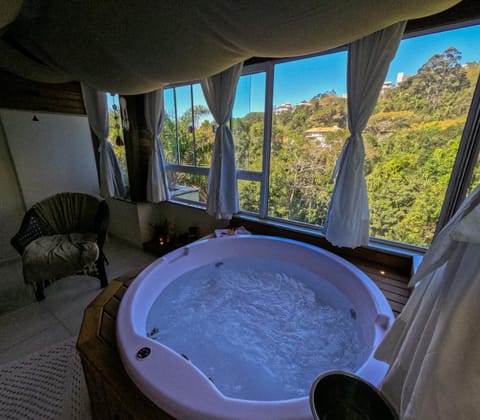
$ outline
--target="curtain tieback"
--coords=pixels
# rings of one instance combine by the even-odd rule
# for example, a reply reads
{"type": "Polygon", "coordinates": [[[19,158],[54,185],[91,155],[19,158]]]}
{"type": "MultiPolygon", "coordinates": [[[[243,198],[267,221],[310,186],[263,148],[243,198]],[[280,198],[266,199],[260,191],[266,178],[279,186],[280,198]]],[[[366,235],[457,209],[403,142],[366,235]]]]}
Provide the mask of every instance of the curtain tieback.
{"type": "Polygon", "coordinates": [[[352,133],[347,139],[344,144],[342,148],[342,150],[338,159],[336,163],[331,177],[329,183],[333,183],[337,177],[340,170],[344,165],[344,161],[346,157],[347,153],[347,149],[351,148],[354,142],[360,139],[361,141],[361,134],[359,133],[352,133]]]}
{"type": "Polygon", "coordinates": [[[158,143],[160,138],[160,134],[154,134],[153,137],[152,146],[152,150],[156,152],[158,151],[158,143]]]}
{"type": "Polygon", "coordinates": [[[107,141],[108,143],[108,137],[106,138],[102,138],[104,139],[99,141],[98,151],[99,153],[103,151],[102,150],[105,148],[107,141]]]}

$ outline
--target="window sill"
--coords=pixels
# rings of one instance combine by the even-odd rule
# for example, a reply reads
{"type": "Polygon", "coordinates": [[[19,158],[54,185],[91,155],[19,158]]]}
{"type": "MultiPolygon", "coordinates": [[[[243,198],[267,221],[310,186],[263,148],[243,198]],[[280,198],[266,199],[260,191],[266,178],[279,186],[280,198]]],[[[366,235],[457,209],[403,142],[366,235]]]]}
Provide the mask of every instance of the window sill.
{"type": "MultiPolygon", "coordinates": [[[[270,226],[306,234],[307,235],[314,236],[326,240],[324,232],[320,227],[318,228],[305,226],[301,223],[290,222],[285,220],[271,218],[267,219],[262,219],[252,214],[241,213],[234,216],[236,218],[240,220],[246,220],[270,226]]],[[[403,255],[422,259],[426,249],[407,244],[404,244],[370,237],[369,244],[364,248],[367,248],[383,252],[402,256],[403,255]]]]}
{"type": "MultiPolygon", "coordinates": [[[[350,259],[363,259],[371,261],[377,261],[381,265],[384,261],[397,261],[392,264],[404,267],[400,270],[407,276],[411,276],[417,269],[421,261],[426,250],[422,248],[409,245],[374,238],[370,238],[368,246],[360,247],[355,249],[335,247],[326,240],[323,232],[318,228],[306,226],[303,224],[272,218],[262,219],[252,213],[243,212],[234,216],[230,223],[232,227],[236,227],[243,226],[255,233],[262,234],[268,234],[287,237],[314,244],[350,259]]],[[[170,203],[188,207],[198,210],[205,210],[205,205],[195,202],[173,198],[169,200],[170,203]]]]}

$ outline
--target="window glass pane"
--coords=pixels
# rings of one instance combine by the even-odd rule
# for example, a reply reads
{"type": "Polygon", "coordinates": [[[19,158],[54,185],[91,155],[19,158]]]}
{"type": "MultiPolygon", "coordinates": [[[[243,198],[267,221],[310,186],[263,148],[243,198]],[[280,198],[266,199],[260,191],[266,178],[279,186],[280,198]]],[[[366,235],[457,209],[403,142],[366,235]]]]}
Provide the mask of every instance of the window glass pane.
{"type": "Polygon", "coordinates": [[[256,213],[259,213],[260,191],[260,182],[256,181],[238,180],[238,189],[239,193],[240,209],[244,211],[248,211],[256,213]]]}
{"type": "Polygon", "coordinates": [[[366,176],[371,216],[371,236],[427,247],[432,239],[453,166],[480,68],[480,52],[476,40],[480,35],[479,25],[405,40],[401,42],[398,52],[391,64],[384,87],[375,110],[369,121],[364,137],[366,149],[366,176]]]}
{"type": "Polygon", "coordinates": [[[109,117],[109,140],[112,145],[124,179],[127,196],[129,198],[129,181],[125,146],[123,129],[119,99],[119,95],[115,94],[107,94],[107,101],[109,117]]]}
{"type": "Polygon", "coordinates": [[[188,167],[208,167],[210,163],[215,134],[214,129],[214,119],[208,108],[203,92],[199,83],[165,89],[165,102],[166,120],[162,134],[164,141],[164,146],[167,163],[170,163],[186,167],[187,168],[167,166],[167,176],[170,193],[172,199],[193,201],[202,203],[206,202],[208,177],[204,175],[193,175],[188,167]]]}
{"type": "Polygon", "coordinates": [[[177,125],[175,107],[175,97],[173,88],[169,88],[164,90],[165,121],[162,133],[162,142],[163,140],[165,158],[168,163],[179,163],[179,158],[177,146],[177,138],[176,131],[177,125]]]}
{"type": "Polygon", "coordinates": [[[264,126],[265,92],[266,84],[266,74],[263,72],[261,73],[248,74],[241,76],[238,84],[234,106],[232,114],[232,129],[235,146],[236,163],[237,169],[242,169],[262,172],[263,152],[264,126]]]}
{"type": "Polygon", "coordinates": [[[330,180],[336,160],[347,136],[346,103],[346,51],[322,56],[282,63],[275,66],[274,100],[269,193],[269,215],[323,226],[333,186],[330,180]]]}
{"type": "Polygon", "coordinates": [[[179,145],[179,163],[185,165],[195,165],[195,156],[193,132],[192,111],[192,101],[191,88],[190,84],[185,86],[177,87],[175,89],[176,96],[177,118],[178,141],[179,145]]]}
{"type": "Polygon", "coordinates": [[[209,167],[212,153],[215,135],[215,124],[214,119],[208,107],[200,84],[193,84],[194,112],[195,156],[196,166],[200,166],[209,167]]]}

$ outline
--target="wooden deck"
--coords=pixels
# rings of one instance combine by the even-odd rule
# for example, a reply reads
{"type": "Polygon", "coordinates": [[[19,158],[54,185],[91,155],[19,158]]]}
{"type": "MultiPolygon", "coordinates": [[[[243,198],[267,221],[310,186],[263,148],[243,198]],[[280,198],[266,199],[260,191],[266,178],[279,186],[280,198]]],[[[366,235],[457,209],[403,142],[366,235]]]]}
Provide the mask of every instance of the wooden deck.
{"type": "Polygon", "coordinates": [[[356,263],[355,265],[367,274],[375,283],[380,289],[382,291],[391,307],[396,318],[399,315],[406,303],[410,295],[410,291],[407,286],[409,279],[408,277],[399,275],[386,270],[380,269],[361,263],[356,263]]]}

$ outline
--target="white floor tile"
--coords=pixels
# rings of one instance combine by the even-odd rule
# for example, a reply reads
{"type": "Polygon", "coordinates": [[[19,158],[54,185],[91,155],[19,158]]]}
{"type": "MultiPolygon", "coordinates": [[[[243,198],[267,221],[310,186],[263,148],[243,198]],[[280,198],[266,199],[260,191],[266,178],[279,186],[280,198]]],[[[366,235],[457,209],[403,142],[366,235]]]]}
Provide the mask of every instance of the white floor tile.
{"type": "Polygon", "coordinates": [[[57,321],[44,329],[36,331],[32,336],[24,336],[22,340],[18,342],[13,346],[0,352],[0,365],[24,358],[24,357],[60,342],[72,336],[72,335],[64,326],[57,321]]]}
{"type": "Polygon", "coordinates": [[[0,267],[0,316],[12,312],[29,304],[35,301],[33,289],[24,283],[23,279],[21,259],[20,258],[0,267]]]}
{"type": "Polygon", "coordinates": [[[74,316],[83,317],[83,312],[85,308],[101,291],[99,279],[88,276],[71,276],[60,280],[49,287],[45,289],[46,299],[39,304],[47,309],[55,318],[61,321],[74,316]]]}
{"type": "Polygon", "coordinates": [[[33,303],[27,306],[0,318],[0,352],[13,347],[29,338],[58,325],[57,319],[45,308],[36,303],[33,303]]]}
{"type": "MultiPolygon", "coordinates": [[[[99,279],[87,276],[73,276],[59,280],[45,289],[46,299],[41,302],[34,301],[32,290],[24,285],[19,260],[9,266],[0,266],[0,280],[7,279],[0,286],[0,364],[7,363],[60,342],[72,336],[78,336],[85,308],[101,291],[99,279]]],[[[107,267],[107,274],[109,281],[136,268],[142,267],[154,261],[156,257],[111,236],[105,246],[105,252],[110,263],[107,267]]]]}

